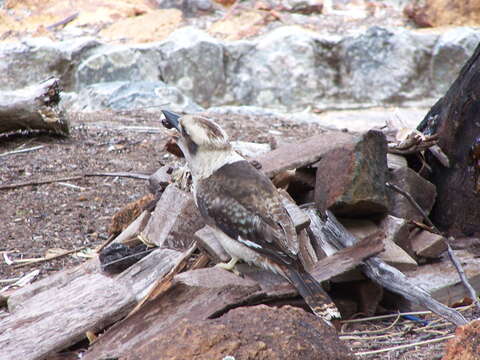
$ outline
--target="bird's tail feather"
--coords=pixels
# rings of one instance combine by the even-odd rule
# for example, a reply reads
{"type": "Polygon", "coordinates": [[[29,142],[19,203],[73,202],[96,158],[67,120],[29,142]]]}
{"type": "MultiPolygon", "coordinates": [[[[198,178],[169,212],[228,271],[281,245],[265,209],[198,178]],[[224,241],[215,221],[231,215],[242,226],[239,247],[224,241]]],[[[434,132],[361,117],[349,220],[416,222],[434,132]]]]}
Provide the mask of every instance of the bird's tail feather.
{"type": "Polygon", "coordinates": [[[299,293],[313,312],[316,315],[327,321],[330,325],[330,320],[341,317],[340,313],[335,305],[329,296],[318,282],[314,279],[312,275],[306,272],[301,273],[294,269],[287,269],[286,274],[290,282],[295,286],[299,293]]]}

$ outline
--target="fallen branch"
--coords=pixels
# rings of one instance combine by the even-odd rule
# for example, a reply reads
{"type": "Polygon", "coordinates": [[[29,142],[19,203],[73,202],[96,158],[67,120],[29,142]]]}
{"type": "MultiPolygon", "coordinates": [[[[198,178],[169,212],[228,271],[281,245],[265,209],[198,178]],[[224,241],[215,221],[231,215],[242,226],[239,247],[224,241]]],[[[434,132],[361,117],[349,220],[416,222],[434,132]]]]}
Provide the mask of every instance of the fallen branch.
{"type": "Polygon", "coordinates": [[[19,268],[28,265],[40,263],[60,258],[67,255],[71,254],[76,253],[85,249],[87,247],[85,246],[83,247],[67,251],[64,252],[56,255],[39,258],[20,259],[12,262],[12,265],[14,265],[14,268],[19,268]]]}
{"type": "Polygon", "coordinates": [[[27,186],[31,186],[61,182],[79,180],[85,177],[120,177],[124,177],[144,180],[148,180],[150,176],[145,174],[124,172],[108,172],[104,173],[88,173],[81,175],[74,176],[68,177],[64,177],[55,179],[37,180],[30,181],[17,183],[13,184],[8,184],[0,186],[0,190],[5,190],[18,188],[27,186]]]}
{"type": "Polygon", "coordinates": [[[19,131],[30,131],[34,130],[47,131],[62,135],[69,135],[69,125],[64,113],[57,107],[60,97],[61,87],[58,79],[51,78],[35,85],[14,91],[4,91],[0,92],[0,133],[9,133],[19,131]]]}
{"type": "MultiPolygon", "coordinates": [[[[475,290],[470,283],[466,275],[460,262],[454,253],[450,245],[449,241],[444,240],[447,247],[448,254],[451,261],[458,273],[461,281],[464,286],[467,290],[474,303],[479,310],[480,308],[480,302],[478,298],[477,294],[475,290]]],[[[423,217],[424,219],[430,227],[432,232],[434,232],[440,235],[445,239],[445,235],[435,226],[421,206],[419,205],[411,195],[397,186],[393,184],[387,182],[386,185],[389,189],[390,188],[404,196],[417,210],[423,217]]]]}
{"type": "Polygon", "coordinates": [[[0,154],[0,157],[2,157],[10,155],[22,153],[34,151],[38,150],[44,147],[44,145],[39,145],[41,146],[30,147],[32,148],[20,149],[11,151],[0,154]]]}
{"type": "MultiPolygon", "coordinates": [[[[401,295],[410,301],[424,306],[435,313],[458,326],[463,325],[467,323],[466,319],[459,313],[453,309],[451,309],[432,298],[428,292],[412,283],[408,279],[402,272],[385,263],[377,257],[370,257],[363,262],[360,266],[361,271],[369,278],[389,290],[401,295]]],[[[323,224],[321,230],[314,235],[328,239],[331,245],[339,249],[351,246],[359,241],[342,226],[331,212],[327,211],[325,221],[320,219],[315,208],[308,208],[306,211],[313,222],[319,222],[323,224]]]]}

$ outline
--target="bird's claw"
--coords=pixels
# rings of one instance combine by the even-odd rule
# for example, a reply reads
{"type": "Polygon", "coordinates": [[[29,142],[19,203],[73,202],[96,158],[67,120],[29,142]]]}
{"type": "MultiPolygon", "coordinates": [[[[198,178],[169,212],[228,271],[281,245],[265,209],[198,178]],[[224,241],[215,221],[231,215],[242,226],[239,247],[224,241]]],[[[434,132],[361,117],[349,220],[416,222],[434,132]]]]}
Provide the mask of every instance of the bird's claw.
{"type": "Polygon", "coordinates": [[[227,263],[219,263],[214,266],[231,272],[232,272],[238,276],[242,275],[235,269],[235,266],[239,259],[235,257],[232,257],[230,261],[227,263]]]}

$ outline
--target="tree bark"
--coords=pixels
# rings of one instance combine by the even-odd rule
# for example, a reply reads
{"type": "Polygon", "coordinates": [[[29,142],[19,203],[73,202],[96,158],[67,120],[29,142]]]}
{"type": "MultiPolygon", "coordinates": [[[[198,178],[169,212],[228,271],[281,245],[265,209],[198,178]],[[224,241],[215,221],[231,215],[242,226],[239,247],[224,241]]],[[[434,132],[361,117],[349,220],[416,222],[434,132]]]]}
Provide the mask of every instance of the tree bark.
{"type": "Polygon", "coordinates": [[[440,229],[453,236],[464,235],[476,235],[480,234],[480,180],[480,54],[480,45],[464,66],[459,75],[445,95],[430,110],[418,127],[425,135],[439,134],[439,145],[450,161],[450,167],[445,167],[428,151],[426,160],[432,170],[428,179],[437,186],[437,200],[431,214],[432,220],[440,229]]]}
{"type": "Polygon", "coordinates": [[[69,125],[65,115],[57,106],[60,100],[60,95],[61,89],[58,78],[51,78],[38,84],[18,90],[0,92],[0,134],[21,131],[29,131],[34,130],[47,131],[62,135],[69,135],[69,125]]]}

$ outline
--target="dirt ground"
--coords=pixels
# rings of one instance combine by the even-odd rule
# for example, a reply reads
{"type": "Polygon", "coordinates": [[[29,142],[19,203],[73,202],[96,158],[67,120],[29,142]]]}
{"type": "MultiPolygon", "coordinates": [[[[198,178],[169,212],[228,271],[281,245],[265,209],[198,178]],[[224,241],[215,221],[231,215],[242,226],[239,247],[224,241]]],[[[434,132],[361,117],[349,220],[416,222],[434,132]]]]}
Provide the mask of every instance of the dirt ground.
{"type": "MultiPolygon", "coordinates": [[[[163,150],[168,137],[159,120],[159,114],[97,114],[91,116],[85,115],[81,121],[73,123],[70,138],[61,138],[47,135],[35,136],[12,136],[0,139],[0,185],[62,178],[96,172],[130,172],[150,175],[162,165],[178,162],[177,158],[163,150]],[[42,145],[41,149],[25,153],[1,155],[19,149],[31,148],[42,145]]],[[[140,198],[148,193],[147,180],[122,177],[86,177],[76,180],[64,181],[47,184],[26,186],[0,191],[2,209],[0,213],[0,255],[6,254],[10,260],[43,257],[49,249],[61,248],[67,250],[85,247],[92,250],[106,240],[111,217],[126,204],[140,198]]],[[[260,122],[248,117],[217,117],[218,121],[228,132],[232,140],[271,142],[274,137],[279,141],[291,141],[322,131],[318,125],[295,124],[282,121],[260,122]]],[[[57,260],[19,267],[6,264],[3,257],[0,262],[0,280],[20,277],[33,269],[40,269],[40,278],[52,272],[84,262],[86,257],[68,256],[57,260]]]]}

